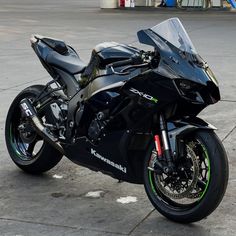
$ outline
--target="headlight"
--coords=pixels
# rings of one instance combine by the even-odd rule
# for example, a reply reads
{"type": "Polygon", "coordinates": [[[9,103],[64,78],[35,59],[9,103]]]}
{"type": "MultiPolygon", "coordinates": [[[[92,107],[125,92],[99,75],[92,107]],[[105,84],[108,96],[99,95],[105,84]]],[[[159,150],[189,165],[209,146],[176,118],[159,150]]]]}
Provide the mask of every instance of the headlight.
{"type": "Polygon", "coordinates": [[[181,79],[175,79],[174,82],[178,91],[181,96],[187,100],[188,100],[195,103],[202,104],[204,103],[204,101],[200,94],[200,89],[201,91],[202,87],[200,84],[193,82],[189,80],[181,79]]]}
{"type": "Polygon", "coordinates": [[[210,68],[208,67],[205,72],[206,72],[206,73],[211,80],[213,82],[214,82],[215,85],[218,86],[218,82],[214,74],[210,68]]]}

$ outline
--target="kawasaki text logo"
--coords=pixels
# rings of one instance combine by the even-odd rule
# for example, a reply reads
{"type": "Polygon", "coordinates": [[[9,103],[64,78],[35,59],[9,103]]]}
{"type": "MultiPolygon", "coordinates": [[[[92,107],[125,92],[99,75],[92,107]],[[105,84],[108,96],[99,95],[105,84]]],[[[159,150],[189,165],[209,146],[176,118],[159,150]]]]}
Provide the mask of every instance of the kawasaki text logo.
{"type": "Polygon", "coordinates": [[[130,91],[134,93],[139,95],[140,96],[145,98],[155,103],[159,102],[157,101],[159,100],[149,95],[139,91],[133,88],[130,88],[130,91]]]}
{"type": "Polygon", "coordinates": [[[109,161],[111,160],[105,158],[98,153],[96,152],[97,151],[91,148],[91,154],[102,161],[108,164],[121,171],[125,173],[127,173],[126,167],[122,167],[121,165],[117,164],[112,161],[109,161]]]}

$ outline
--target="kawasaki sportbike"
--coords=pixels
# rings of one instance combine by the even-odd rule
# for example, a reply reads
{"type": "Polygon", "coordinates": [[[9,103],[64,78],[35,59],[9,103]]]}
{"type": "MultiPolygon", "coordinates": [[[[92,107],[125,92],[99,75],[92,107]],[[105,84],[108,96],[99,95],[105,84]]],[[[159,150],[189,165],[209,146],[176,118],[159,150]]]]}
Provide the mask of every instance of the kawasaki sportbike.
{"type": "Polygon", "coordinates": [[[60,161],[63,155],[75,163],[109,175],[117,179],[138,184],[144,184],[147,195],[154,206],[161,214],[174,221],[186,223],[201,220],[215,210],[221,201],[226,189],[228,177],[228,164],[226,154],[221,142],[214,132],[214,127],[196,116],[206,107],[219,101],[220,95],[217,80],[207,64],[198,54],[179,19],[173,18],[149,29],[138,31],[139,42],[153,47],[153,51],[143,51],[134,47],[113,42],[102,43],[96,46],[92,52],[91,59],[87,66],[73,48],[62,41],[37,35],[32,36],[31,45],[41,62],[53,79],[45,85],[37,85],[31,86],[22,91],[14,100],[7,115],[5,135],[7,147],[10,155],[15,164],[28,173],[36,174],[50,170],[60,161]]]}

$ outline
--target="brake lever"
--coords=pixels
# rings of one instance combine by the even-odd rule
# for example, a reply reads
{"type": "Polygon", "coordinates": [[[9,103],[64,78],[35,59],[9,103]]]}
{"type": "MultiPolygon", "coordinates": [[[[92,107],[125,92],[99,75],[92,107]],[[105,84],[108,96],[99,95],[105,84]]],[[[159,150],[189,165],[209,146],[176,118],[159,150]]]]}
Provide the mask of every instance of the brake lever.
{"type": "Polygon", "coordinates": [[[131,73],[129,72],[121,72],[123,71],[119,72],[115,71],[113,67],[114,66],[110,66],[110,68],[113,74],[118,75],[125,76],[123,75],[128,75],[131,73]]]}
{"type": "Polygon", "coordinates": [[[125,73],[125,71],[133,68],[140,68],[145,67],[149,65],[149,63],[145,63],[141,64],[128,66],[122,70],[121,71],[120,73],[125,73]]]}

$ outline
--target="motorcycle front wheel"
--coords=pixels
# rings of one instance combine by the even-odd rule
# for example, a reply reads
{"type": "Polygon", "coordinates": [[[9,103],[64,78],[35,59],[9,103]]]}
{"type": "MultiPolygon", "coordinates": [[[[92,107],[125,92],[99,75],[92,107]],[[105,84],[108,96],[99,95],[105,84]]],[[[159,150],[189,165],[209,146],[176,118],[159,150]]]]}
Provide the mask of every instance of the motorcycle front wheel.
{"type": "Polygon", "coordinates": [[[202,130],[190,134],[181,141],[184,142],[186,156],[175,161],[176,167],[176,173],[171,175],[162,174],[158,174],[150,168],[155,161],[156,156],[153,151],[153,147],[150,148],[149,153],[145,158],[144,169],[144,184],[146,192],[151,202],[157,211],[172,221],[183,223],[189,223],[199,221],[206,217],[214,211],[220,203],[224,195],[227,186],[228,178],[228,162],[225,150],[221,142],[213,130],[202,130]]]}

